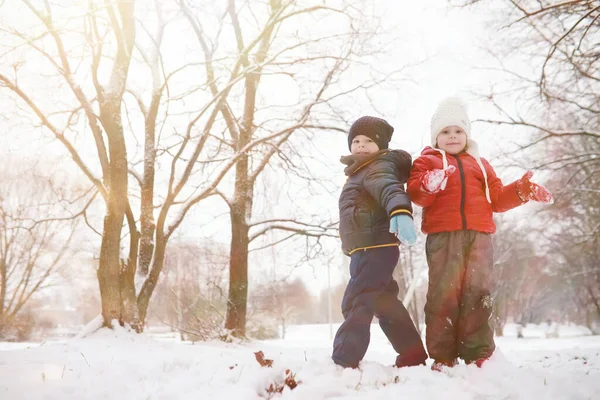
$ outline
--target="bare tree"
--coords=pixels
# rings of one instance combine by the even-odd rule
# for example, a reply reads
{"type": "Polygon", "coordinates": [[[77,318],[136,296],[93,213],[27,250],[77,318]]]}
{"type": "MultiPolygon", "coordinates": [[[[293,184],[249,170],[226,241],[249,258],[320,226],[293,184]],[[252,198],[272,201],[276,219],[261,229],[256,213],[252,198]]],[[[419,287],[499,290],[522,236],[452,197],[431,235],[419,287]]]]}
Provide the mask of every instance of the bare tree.
{"type": "Polygon", "coordinates": [[[319,313],[317,322],[321,323],[328,322],[329,315],[331,312],[331,323],[338,323],[343,322],[344,319],[341,310],[341,306],[344,293],[347,286],[346,282],[331,287],[331,293],[328,293],[329,289],[324,289],[320,292],[319,299],[319,313]],[[331,302],[327,301],[329,296],[331,296],[331,302]]]}
{"type": "Polygon", "coordinates": [[[497,36],[500,42],[493,45],[493,56],[497,58],[500,69],[507,74],[507,81],[484,94],[496,107],[501,117],[483,120],[504,129],[522,129],[526,132],[506,156],[516,165],[548,171],[556,203],[548,209],[544,225],[554,229],[545,229],[540,232],[553,246],[547,248],[554,260],[562,260],[556,269],[570,283],[574,301],[591,308],[599,294],[595,288],[599,272],[596,251],[600,234],[600,213],[598,207],[600,160],[600,60],[597,37],[600,33],[600,6],[598,2],[585,0],[565,1],[511,1],[474,0],[450,3],[478,8],[499,5],[497,20],[501,25],[497,36]]]}
{"type": "MultiPolygon", "coordinates": [[[[64,213],[60,216],[61,202],[67,202],[66,188],[60,188],[51,180],[30,174],[24,175],[25,170],[17,175],[3,168],[0,181],[0,338],[10,337],[27,309],[41,292],[56,283],[60,271],[68,261],[68,257],[73,254],[71,243],[77,223],[77,216],[64,213]],[[55,214],[55,218],[49,218],[47,214],[55,214]]],[[[90,202],[81,205],[81,201],[72,200],[84,212],[90,202]]]]}
{"type": "MultiPolygon", "coordinates": [[[[345,131],[342,119],[331,112],[339,97],[377,85],[384,78],[361,80],[351,85],[340,85],[339,79],[361,55],[361,50],[366,34],[353,28],[353,22],[362,17],[354,1],[336,8],[319,2],[291,1],[274,1],[254,7],[249,5],[241,12],[236,1],[229,0],[223,14],[231,20],[235,41],[236,61],[229,69],[235,77],[240,71],[252,69],[241,78],[243,87],[239,92],[239,99],[228,99],[220,110],[226,127],[219,139],[222,146],[234,154],[241,154],[235,165],[232,190],[218,192],[229,207],[231,230],[228,309],[225,327],[236,336],[244,336],[246,319],[248,291],[248,256],[251,242],[274,230],[285,233],[278,243],[298,235],[309,237],[334,236],[334,223],[305,222],[294,218],[270,218],[252,221],[257,179],[276,157],[288,162],[294,151],[292,137],[300,135],[307,137],[313,131],[345,131]],[[288,25],[289,21],[309,23],[319,18],[336,21],[342,28],[314,33],[309,29],[302,36],[296,32],[298,25],[288,25]],[[273,76],[290,76],[293,88],[300,89],[300,95],[291,98],[273,87],[273,76]],[[254,19],[254,15],[261,15],[259,26],[243,25],[244,20],[254,19]],[[257,143],[250,152],[241,152],[252,143],[257,143]],[[282,99],[292,102],[281,111],[282,99]]],[[[218,41],[209,37],[197,10],[183,1],[179,3],[201,45],[206,64],[207,84],[214,96],[223,90],[214,77],[219,63],[214,61],[216,49],[210,44],[218,41]]],[[[288,164],[287,169],[296,167],[288,164]]]]}
{"type": "Polygon", "coordinates": [[[226,281],[228,262],[228,252],[224,245],[211,241],[205,241],[199,244],[174,239],[169,245],[169,251],[165,260],[165,267],[162,278],[157,287],[155,295],[156,301],[149,306],[148,320],[163,323],[178,331],[183,339],[196,340],[205,340],[226,335],[223,331],[227,299],[226,292],[226,281]]]}
{"type": "MultiPolygon", "coordinates": [[[[600,29],[600,7],[596,2],[584,0],[559,2],[549,1],[475,0],[450,3],[485,7],[493,3],[500,5],[497,22],[501,25],[491,55],[498,59],[500,69],[507,73],[507,86],[497,85],[499,90],[484,94],[497,108],[503,118],[484,120],[489,123],[527,128],[534,134],[521,144],[521,150],[533,149],[542,150],[551,156],[538,159],[537,166],[556,170],[566,165],[590,166],[597,163],[595,151],[587,151],[584,141],[597,142],[600,137],[598,126],[600,111],[598,104],[600,90],[600,67],[598,56],[597,34],[600,29]],[[502,60],[514,60],[527,64],[529,68],[508,67],[502,60]],[[507,107],[508,101],[516,103],[516,107],[507,107]]],[[[522,158],[523,150],[515,155],[514,159],[522,158]]]]}
{"type": "MultiPolygon", "coordinates": [[[[600,269],[598,262],[600,243],[600,197],[597,191],[590,188],[600,188],[600,181],[597,174],[584,167],[585,174],[573,173],[582,166],[567,166],[560,171],[557,171],[553,179],[557,187],[574,187],[578,189],[566,191],[553,210],[552,217],[561,228],[559,232],[554,232],[551,236],[554,245],[550,253],[559,261],[559,269],[561,277],[569,287],[572,301],[583,314],[580,321],[592,329],[591,323],[595,320],[600,320],[600,269]]],[[[593,144],[589,149],[594,149],[593,144]]]]}
{"type": "MultiPolygon", "coordinates": [[[[133,261],[123,265],[120,258],[122,225],[125,213],[133,223],[127,192],[128,180],[127,155],[122,121],[121,106],[135,40],[134,2],[105,2],[101,9],[107,19],[103,25],[102,35],[114,35],[114,50],[109,52],[101,41],[91,48],[90,72],[95,90],[91,97],[76,81],[76,75],[80,66],[73,61],[68,46],[70,35],[70,16],[60,15],[62,10],[54,8],[46,1],[42,9],[37,8],[31,1],[23,0],[22,5],[38,19],[39,25],[36,34],[22,31],[18,26],[8,27],[3,31],[11,36],[11,43],[18,42],[8,53],[12,53],[23,44],[28,45],[62,78],[75,102],[71,103],[72,109],[61,110],[67,118],[53,118],[42,102],[33,95],[34,90],[21,83],[19,79],[22,65],[15,60],[11,73],[6,70],[6,63],[0,75],[0,85],[8,89],[27,106],[40,122],[65,148],[77,166],[94,185],[106,204],[98,273],[102,302],[102,311],[105,323],[110,327],[113,320],[131,324],[137,331],[141,330],[141,324],[138,317],[133,279],[135,268],[133,261]],[[85,116],[86,124],[93,136],[96,145],[97,159],[101,172],[101,178],[97,177],[94,170],[77,150],[68,134],[72,130],[83,127],[77,121],[80,114],[85,116]],[[110,71],[107,83],[103,86],[99,80],[99,64],[110,54],[110,71]]],[[[89,17],[90,29],[99,35],[97,20],[98,5],[91,1],[89,12],[82,15],[89,17]]],[[[26,12],[22,7],[11,12],[26,12]]]]}
{"type": "Polygon", "coordinates": [[[314,304],[313,299],[303,281],[299,279],[291,281],[278,281],[265,283],[260,285],[253,291],[252,300],[256,317],[262,319],[266,317],[274,320],[277,324],[281,335],[280,338],[284,339],[286,335],[286,330],[288,325],[294,323],[307,323],[314,310],[314,304]]]}
{"type": "Polygon", "coordinates": [[[261,248],[266,232],[273,231],[316,238],[333,234],[334,225],[317,220],[303,221],[295,217],[251,219],[257,178],[275,160],[289,162],[296,151],[292,137],[326,131],[344,131],[345,124],[341,98],[377,86],[387,78],[378,74],[344,83],[340,80],[369,48],[368,39],[373,37],[357,0],[330,6],[317,1],[273,1],[266,3],[240,3],[232,1],[218,5],[193,2],[91,0],[85,5],[75,2],[67,9],[47,0],[40,9],[29,0],[2,6],[9,13],[30,13],[34,29],[25,29],[14,20],[1,31],[7,39],[0,74],[0,85],[11,93],[15,109],[25,106],[36,121],[62,144],[80,170],[96,188],[105,205],[98,274],[101,292],[104,323],[108,327],[115,321],[142,331],[150,299],[163,269],[168,240],[196,205],[218,195],[229,208],[231,230],[229,294],[226,327],[239,337],[245,334],[249,244],[256,239],[261,248]],[[51,76],[42,85],[32,85],[32,76],[24,66],[51,76]],[[89,156],[89,149],[77,146],[88,135],[93,139],[94,157],[89,156]],[[56,102],[47,102],[47,91],[61,93],[56,102]],[[295,90],[293,96],[277,90],[282,84],[295,90]],[[170,51],[173,47],[185,52],[185,57],[170,51]],[[333,21],[331,25],[318,24],[314,21],[333,21]],[[136,288],[136,270],[142,279],[136,288]],[[131,176],[138,185],[131,185],[127,177],[131,176]],[[148,82],[139,82],[138,77],[147,77],[148,82]]]}

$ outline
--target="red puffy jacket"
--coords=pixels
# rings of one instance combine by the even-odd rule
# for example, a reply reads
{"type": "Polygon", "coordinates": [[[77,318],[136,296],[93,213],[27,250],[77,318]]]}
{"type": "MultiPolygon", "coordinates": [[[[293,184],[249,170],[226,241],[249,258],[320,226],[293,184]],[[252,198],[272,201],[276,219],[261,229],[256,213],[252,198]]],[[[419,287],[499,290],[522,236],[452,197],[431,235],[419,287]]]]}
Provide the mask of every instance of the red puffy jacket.
{"type": "Polygon", "coordinates": [[[465,229],[489,233],[494,233],[496,228],[493,218],[493,212],[504,212],[523,204],[516,191],[516,181],[505,187],[487,160],[481,158],[487,174],[491,200],[491,204],[487,201],[485,193],[485,185],[483,173],[475,158],[466,152],[455,155],[447,155],[448,164],[456,167],[456,171],[448,177],[446,188],[438,193],[433,194],[425,192],[422,188],[422,176],[432,169],[443,169],[442,154],[437,150],[428,146],[422,151],[421,156],[414,160],[408,184],[407,191],[412,201],[423,208],[422,231],[426,234],[461,230],[465,229]]]}

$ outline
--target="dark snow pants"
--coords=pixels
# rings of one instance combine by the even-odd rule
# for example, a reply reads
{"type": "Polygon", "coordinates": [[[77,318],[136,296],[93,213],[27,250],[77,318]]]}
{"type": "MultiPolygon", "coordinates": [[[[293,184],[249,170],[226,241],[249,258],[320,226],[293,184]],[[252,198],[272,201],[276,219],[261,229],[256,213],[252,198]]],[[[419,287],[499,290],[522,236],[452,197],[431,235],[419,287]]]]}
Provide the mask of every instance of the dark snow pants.
{"type": "Polygon", "coordinates": [[[406,309],[398,298],[399,288],[397,283],[392,277],[399,255],[399,247],[393,246],[357,251],[351,255],[350,270],[351,276],[342,301],[342,312],[345,319],[336,334],[334,341],[332,358],[336,364],[346,367],[356,368],[367,351],[370,340],[370,325],[374,316],[378,317],[381,328],[398,354],[396,361],[396,366],[410,366],[424,363],[427,357],[422,341],[406,309]]]}
{"type": "Polygon", "coordinates": [[[443,361],[453,360],[458,357],[468,362],[491,356],[495,348],[492,329],[489,323],[492,310],[491,288],[493,261],[493,252],[490,234],[466,230],[446,232],[427,235],[426,252],[429,269],[429,284],[425,308],[426,324],[426,343],[430,357],[443,361]]]}

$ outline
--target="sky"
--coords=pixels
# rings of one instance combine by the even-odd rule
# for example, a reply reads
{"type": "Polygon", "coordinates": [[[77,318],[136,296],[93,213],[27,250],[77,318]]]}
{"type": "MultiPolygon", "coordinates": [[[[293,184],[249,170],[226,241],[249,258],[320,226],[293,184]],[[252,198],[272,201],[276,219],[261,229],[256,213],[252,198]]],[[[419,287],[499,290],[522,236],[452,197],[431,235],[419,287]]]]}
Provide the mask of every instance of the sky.
{"type": "MultiPolygon", "coordinates": [[[[485,93],[500,77],[499,73],[486,68],[494,64],[494,60],[482,47],[498,34],[489,11],[484,14],[479,10],[451,8],[447,0],[411,1],[379,0],[367,12],[381,16],[381,31],[387,33],[378,38],[389,51],[376,61],[381,70],[390,71],[401,65],[411,64],[398,87],[387,86],[370,92],[372,104],[367,101],[359,105],[349,103],[346,111],[351,115],[375,114],[386,118],[396,129],[389,147],[404,149],[416,157],[424,146],[430,144],[429,121],[436,104],[446,96],[461,96],[468,102],[472,121],[490,113],[489,107],[478,100],[475,93],[485,93]]],[[[15,157],[24,157],[31,160],[63,157],[64,151],[47,133],[38,128],[28,129],[21,125],[22,109],[0,121],[0,128],[9,134],[1,135],[0,145],[15,157]]],[[[202,209],[193,211],[177,236],[195,239],[208,236],[227,242],[229,233],[224,215],[206,215],[205,209],[215,203],[208,202],[202,209]]],[[[310,290],[315,294],[328,285],[327,273],[329,265],[333,285],[345,280],[347,261],[341,252],[335,254],[328,264],[295,269],[294,275],[305,280],[310,290]]],[[[339,176],[336,181],[340,189],[344,179],[341,164],[337,164],[337,159],[348,152],[345,135],[339,132],[316,139],[319,155],[331,159],[320,164],[323,175],[339,176]]],[[[473,138],[479,142],[482,155],[492,159],[499,143],[506,138],[497,136],[497,131],[476,121],[473,126],[473,138]]],[[[316,198],[304,197],[300,201],[307,202],[307,209],[327,209],[332,218],[337,218],[337,192],[316,198]]],[[[261,257],[271,269],[281,268],[281,275],[287,275],[290,269],[279,266],[288,259],[287,248],[261,257]]],[[[174,42],[164,46],[174,57],[186,52],[174,42]]],[[[69,171],[73,164],[67,157],[53,167],[69,171]]],[[[263,184],[272,186],[276,194],[277,174],[271,174],[263,184]]],[[[133,84],[143,88],[149,78],[140,76],[133,84]]],[[[339,242],[332,240],[326,243],[331,248],[339,247],[339,242]]],[[[255,260],[254,264],[261,264],[261,260],[255,260]]]]}

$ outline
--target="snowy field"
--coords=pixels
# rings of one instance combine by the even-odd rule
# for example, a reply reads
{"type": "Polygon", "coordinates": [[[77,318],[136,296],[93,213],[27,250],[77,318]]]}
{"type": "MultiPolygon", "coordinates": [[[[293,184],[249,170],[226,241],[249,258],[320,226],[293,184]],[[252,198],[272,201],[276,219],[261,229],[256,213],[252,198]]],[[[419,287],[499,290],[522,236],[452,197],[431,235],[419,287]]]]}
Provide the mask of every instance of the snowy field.
{"type": "Polygon", "coordinates": [[[308,399],[470,399],[600,399],[600,336],[589,336],[584,328],[561,326],[559,338],[545,339],[543,326],[529,326],[523,331],[525,339],[517,339],[514,327],[506,327],[508,337],[496,338],[499,350],[482,369],[461,364],[448,372],[432,372],[428,366],[399,369],[392,367],[396,355],[377,325],[373,325],[371,346],[359,370],[342,370],[330,361],[331,343],[328,325],[289,326],[286,340],[259,341],[236,344],[216,342],[194,344],[148,335],[134,335],[122,329],[116,331],[102,330],[87,339],[71,339],[60,342],[28,343],[0,343],[0,400],[25,399],[137,399],[259,399],[263,398],[308,399]],[[260,367],[253,352],[264,351],[265,358],[274,360],[272,368],[260,367]],[[292,391],[284,382],[288,368],[298,384],[292,391]],[[268,393],[269,386],[274,392],[283,387],[282,393],[268,393]]]}

